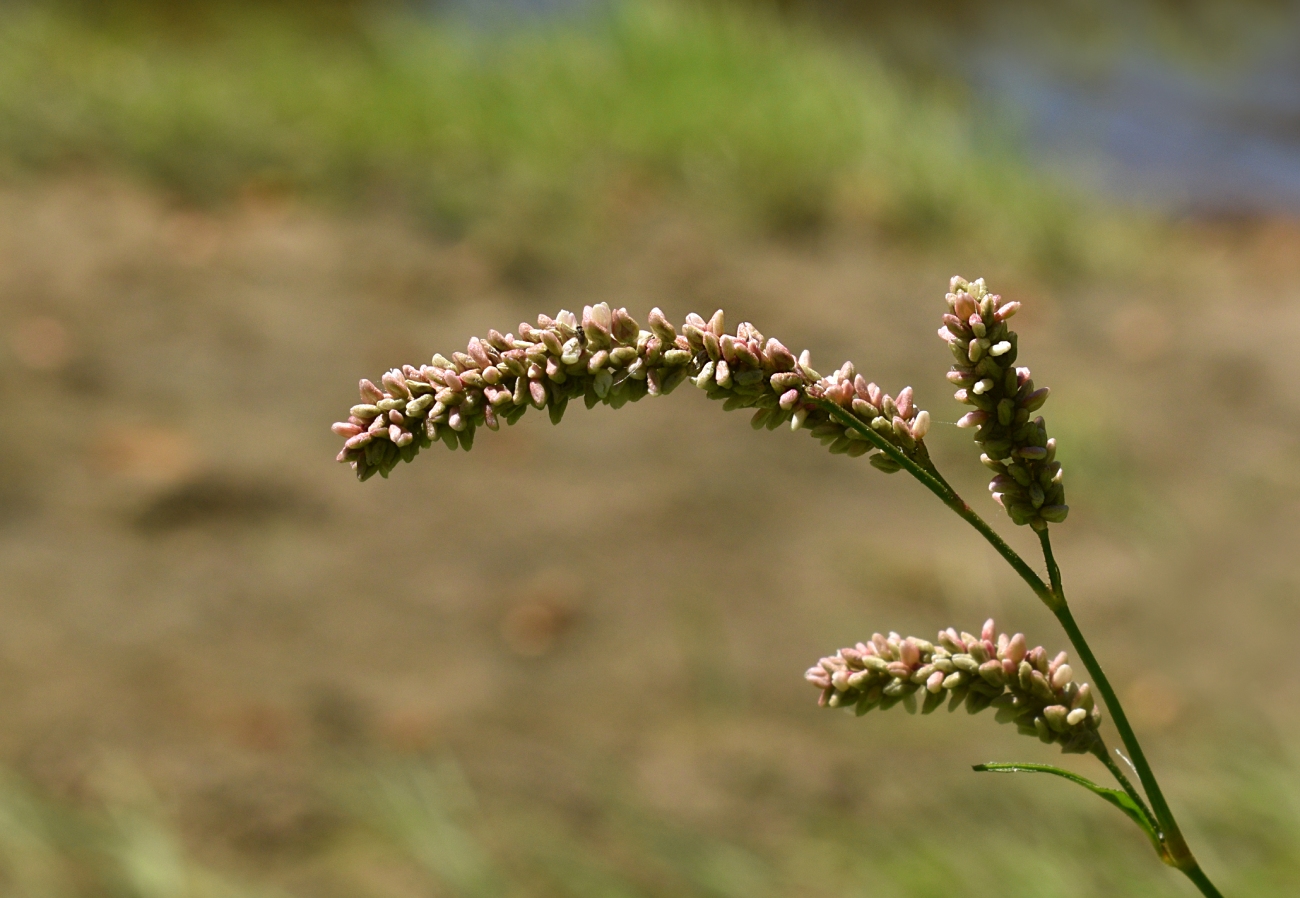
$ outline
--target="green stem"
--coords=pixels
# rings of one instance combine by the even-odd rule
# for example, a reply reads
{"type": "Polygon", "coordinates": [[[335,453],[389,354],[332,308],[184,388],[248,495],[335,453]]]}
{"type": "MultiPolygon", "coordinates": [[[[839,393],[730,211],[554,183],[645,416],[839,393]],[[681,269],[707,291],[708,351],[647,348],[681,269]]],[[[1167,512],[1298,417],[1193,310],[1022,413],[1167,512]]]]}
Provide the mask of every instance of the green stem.
{"type": "Polygon", "coordinates": [[[980,533],[1033,590],[1049,609],[1055,610],[1058,603],[1055,593],[1038,575],[945,481],[932,464],[922,465],[907,455],[850,412],[833,402],[822,399],[813,401],[842,425],[853,429],[905,469],[980,533]]]}
{"type": "Polygon", "coordinates": [[[1201,871],[1180,830],[1133,729],[1115,692],[1068,607],[1061,584],[1060,572],[1052,551],[1049,534],[1046,529],[1038,533],[1054,591],[1061,601],[1054,612],[1102,696],[1150,801],[1160,829],[1162,843],[1167,853],[1166,862],[1177,868],[1190,878],[1206,896],[1222,897],[1201,871]]]}
{"type": "Polygon", "coordinates": [[[1150,809],[1141,793],[1135,788],[1122,769],[1115,761],[1102,739],[1099,736],[1091,751],[1108,769],[1124,790],[1140,809],[1150,825],[1159,833],[1160,825],[1157,819],[1150,809]]]}
{"type": "MultiPolygon", "coordinates": [[[[921,463],[913,459],[846,409],[827,399],[812,399],[814,403],[842,425],[855,431],[906,470],[983,536],[1029,586],[1058,619],[1101,694],[1150,800],[1166,852],[1165,861],[1186,874],[1208,898],[1223,898],[1200,869],[1185,841],[1115,693],[1073,617],[1064,596],[1059,568],[1052,553],[1047,530],[1039,531],[1050,582],[1050,586],[962,499],[923,454],[921,463]]],[[[1128,789],[1133,788],[1120,773],[1120,782],[1128,789]]]]}

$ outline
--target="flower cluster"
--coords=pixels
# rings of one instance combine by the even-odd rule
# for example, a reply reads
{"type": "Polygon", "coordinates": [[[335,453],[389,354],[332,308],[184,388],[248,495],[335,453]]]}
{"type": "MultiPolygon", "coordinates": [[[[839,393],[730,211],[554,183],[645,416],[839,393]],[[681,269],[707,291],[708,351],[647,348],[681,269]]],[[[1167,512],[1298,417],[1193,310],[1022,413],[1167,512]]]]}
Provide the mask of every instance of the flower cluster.
{"type": "MultiPolygon", "coordinates": [[[[834,422],[818,400],[834,401],[909,456],[924,453],[923,438],[929,426],[929,414],[915,408],[910,387],[894,399],[856,373],[850,362],[825,379],[812,369],[807,351],[797,358],[775,338],[765,339],[753,325],[742,322],[734,336],[725,332],[723,312],[717,311],[707,323],[700,315],[689,315],[680,335],[659,309],[652,310],[645,330],[625,311],[603,304],[585,307],[580,324],[572,312],[562,311],[553,319],[541,314],[536,327],[521,323],[517,335],[490,330],[486,339],[472,338],[465,352],[434,356],[431,365],[394,369],[383,375],[379,386],[366,379],[360,382],[361,403],[352,407],[348,419],[332,426],[346,441],[337,460],[351,464],[362,481],[376,473],[386,476],[399,461],[410,461],[418,451],[441,439],[450,449],[471,448],[477,427],[497,430],[502,420],[511,425],[530,407],[548,409],[552,421],[558,424],[569,401],[582,397],[589,408],[600,402],[617,408],[630,401],[671,392],[689,377],[712,397],[726,400],[725,408],[754,408],[753,426],[806,428],[835,452],[857,456],[869,452],[873,445],[855,430],[834,422]]],[[[879,453],[871,461],[884,470],[897,470],[897,462],[879,453]]]]}
{"type": "Polygon", "coordinates": [[[910,712],[930,713],[947,700],[951,711],[964,704],[971,714],[995,706],[999,722],[1015,722],[1022,733],[1038,736],[1045,743],[1058,743],[1066,753],[1084,753],[1094,746],[1101,717],[1089,684],[1076,684],[1065,652],[1050,659],[1043,647],[1028,648],[1023,634],[996,634],[994,620],[988,620],[979,636],[950,629],[938,633],[937,644],[914,637],[874,634],[870,641],[840,650],[807,671],[806,679],[822,691],[820,705],[831,707],[854,707],[859,715],[902,702],[910,712]]]}
{"type": "MultiPolygon", "coordinates": [[[[751,323],[741,323],[734,337],[725,333],[721,310],[708,322],[692,312],[682,330],[692,350],[694,382],[712,398],[725,401],[724,409],[755,408],[752,427],[774,429],[788,422],[794,430],[804,428],[836,454],[846,454],[855,457],[868,453],[874,446],[859,431],[835,421],[827,411],[812,400],[824,399],[834,402],[910,457],[924,451],[922,441],[930,426],[930,415],[914,405],[912,387],[905,387],[895,399],[857,373],[850,361],[825,378],[812,368],[807,349],[797,359],[777,339],[766,339],[751,323]]],[[[872,464],[888,473],[899,470],[897,462],[880,452],[870,458],[872,464]]]]}
{"type": "Polygon", "coordinates": [[[949,312],[943,316],[944,325],[937,333],[947,342],[956,361],[947,378],[959,387],[954,398],[976,408],[958,421],[958,426],[976,428],[975,439],[985,451],[980,460],[996,473],[989,486],[994,498],[1017,525],[1029,524],[1038,531],[1067,517],[1060,462],[1055,461],[1056,440],[1048,438],[1043,418],[1030,416],[1044,404],[1050,392],[1046,387],[1036,390],[1027,367],[1015,367],[1018,337],[1005,323],[1020,308],[1019,302],[1004,302],[1000,296],[988,292],[982,278],[971,283],[954,276],[947,298],[949,312]]]}
{"type": "Polygon", "coordinates": [[[365,379],[360,382],[362,403],[351,408],[348,420],[334,424],[332,429],[347,440],[337,460],[351,463],[363,481],[377,472],[386,477],[399,460],[410,461],[419,450],[440,439],[451,449],[471,449],[476,428],[498,429],[502,420],[511,425],[530,407],[548,409],[552,423],[559,423],[570,400],[582,397],[589,408],[599,402],[618,407],[646,396],[670,393],[688,377],[693,353],[657,308],[650,313],[650,330],[645,330],[625,311],[602,304],[585,308],[581,324],[572,312],[562,311],[554,319],[540,314],[536,328],[522,322],[516,335],[489,330],[487,339],[471,338],[465,353],[453,353],[450,360],[436,353],[430,366],[395,368],[382,376],[382,388],[365,379]]]}

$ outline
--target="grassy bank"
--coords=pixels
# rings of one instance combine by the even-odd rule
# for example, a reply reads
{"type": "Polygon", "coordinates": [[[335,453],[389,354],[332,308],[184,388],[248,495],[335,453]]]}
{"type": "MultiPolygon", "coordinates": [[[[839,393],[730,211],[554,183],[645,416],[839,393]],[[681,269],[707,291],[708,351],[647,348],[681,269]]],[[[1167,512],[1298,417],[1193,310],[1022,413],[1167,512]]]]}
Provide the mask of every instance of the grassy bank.
{"type": "Polygon", "coordinates": [[[287,192],[347,205],[360,202],[400,207],[443,235],[472,237],[500,252],[553,261],[594,247],[661,202],[682,203],[742,231],[802,235],[835,225],[1032,264],[1040,270],[1087,264],[1106,252],[1095,213],[1027,171],[1006,147],[977,140],[972,124],[950,98],[911,89],[859,51],[752,11],[634,2],[582,21],[560,21],[521,31],[485,30],[443,21],[376,15],[358,29],[309,29],[304,18],[240,7],[194,31],[147,28],[137,22],[108,24],[48,9],[9,11],[0,23],[0,156],[11,173],[99,169],[124,170],[193,202],[218,203],[242,192],[287,192]]]}

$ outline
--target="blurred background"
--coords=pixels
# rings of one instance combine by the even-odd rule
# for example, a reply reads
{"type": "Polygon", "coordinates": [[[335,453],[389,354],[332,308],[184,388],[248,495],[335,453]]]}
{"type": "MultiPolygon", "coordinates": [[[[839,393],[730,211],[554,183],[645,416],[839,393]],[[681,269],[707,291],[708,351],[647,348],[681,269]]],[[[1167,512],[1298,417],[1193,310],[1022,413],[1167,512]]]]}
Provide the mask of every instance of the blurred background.
{"type": "MultiPolygon", "coordinates": [[[[1063,782],[973,775],[982,760],[1057,762],[1054,752],[982,716],[848,716],[819,710],[801,674],[816,658],[873,632],[976,628],[989,616],[1055,651],[1066,644],[1053,620],[975,534],[918,487],[786,433],[758,434],[693,391],[623,409],[573,413],[561,430],[539,417],[482,438],[471,455],[430,451],[386,481],[354,482],[328,428],[354,401],[357,378],[461,348],[469,336],[593,302],[749,319],[827,369],[847,358],[891,391],[910,383],[936,420],[932,450],[952,481],[1005,532],[943,376],[947,354],[934,333],[949,275],[961,272],[1021,301],[1022,357],[1054,392],[1046,412],[1069,476],[1070,521],[1055,531],[1072,605],[1120,691],[1205,869],[1230,896],[1300,893],[1300,689],[1291,668],[1300,621],[1300,379],[1300,5],[1280,2],[896,3],[545,0],[0,3],[0,885],[4,896],[394,896],[746,896],[1192,896],[1114,809],[1063,782]]],[[[1103,780],[1095,760],[1069,758],[1071,768],[1103,780]]]]}

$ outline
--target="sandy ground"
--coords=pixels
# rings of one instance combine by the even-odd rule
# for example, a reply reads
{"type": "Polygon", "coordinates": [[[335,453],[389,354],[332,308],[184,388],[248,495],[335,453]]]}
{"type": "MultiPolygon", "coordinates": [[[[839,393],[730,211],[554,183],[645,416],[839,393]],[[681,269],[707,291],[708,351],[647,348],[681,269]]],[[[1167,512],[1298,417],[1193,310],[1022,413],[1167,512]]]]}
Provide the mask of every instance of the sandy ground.
{"type": "MultiPolygon", "coordinates": [[[[354,401],[357,378],[462,347],[469,335],[600,300],[677,317],[722,306],[829,367],[846,357],[891,391],[909,382],[940,423],[957,418],[935,329],[950,263],[845,237],[794,246],[735,242],[669,215],[644,220],[604,258],[523,290],[471,246],[443,244],[393,219],[336,217],[265,198],[215,213],[181,209],[120,182],[86,179],[0,189],[0,386],[4,401],[0,514],[0,759],[52,794],[81,802],[121,766],[140,773],[204,857],[266,869],[302,868],[338,824],[313,785],[314,771],[342,756],[453,752],[489,805],[528,799],[559,808],[580,830],[596,794],[613,789],[692,828],[744,819],[779,834],[812,808],[866,815],[995,756],[1052,761],[1051,752],[981,719],[859,720],[818,711],[800,674],[816,657],[881,628],[929,635],[940,626],[977,627],[990,613],[1050,648],[1065,647],[1053,621],[978,539],[913,483],[824,451],[802,435],[758,433],[689,390],[615,411],[572,411],[560,429],[537,417],[479,440],[472,454],[430,451],[386,481],[354,482],[327,427],[354,401]]],[[[1297,770],[1287,745],[1300,730],[1291,655],[1300,617],[1300,378],[1300,230],[1266,226],[1190,232],[1140,280],[1046,284],[965,262],[1023,302],[1021,357],[1054,392],[1045,414],[1062,447],[1072,512],[1057,541],[1075,610],[1123,692],[1178,805],[1203,830],[1228,779],[1206,787],[1205,769],[1244,750],[1297,770]]],[[[972,502],[995,518],[966,435],[936,424],[935,454],[972,502]]],[[[1227,840],[1206,850],[1229,863],[1227,840]]]]}

